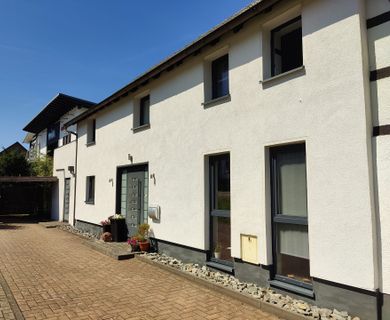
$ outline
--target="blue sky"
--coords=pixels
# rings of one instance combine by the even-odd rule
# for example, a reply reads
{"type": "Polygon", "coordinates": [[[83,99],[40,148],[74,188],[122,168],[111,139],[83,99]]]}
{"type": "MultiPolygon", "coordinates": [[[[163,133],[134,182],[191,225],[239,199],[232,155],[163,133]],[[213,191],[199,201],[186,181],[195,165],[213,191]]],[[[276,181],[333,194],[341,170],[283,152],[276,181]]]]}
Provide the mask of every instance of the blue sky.
{"type": "Polygon", "coordinates": [[[252,0],[148,0],[117,0],[113,1],[101,0],[35,0],[0,0],[0,147],[6,147],[16,141],[22,141],[25,134],[21,129],[59,92],[96,102],[100,101],[126,84],[138,75],[190,42],[239,10],[249,4],[252,0]]]}

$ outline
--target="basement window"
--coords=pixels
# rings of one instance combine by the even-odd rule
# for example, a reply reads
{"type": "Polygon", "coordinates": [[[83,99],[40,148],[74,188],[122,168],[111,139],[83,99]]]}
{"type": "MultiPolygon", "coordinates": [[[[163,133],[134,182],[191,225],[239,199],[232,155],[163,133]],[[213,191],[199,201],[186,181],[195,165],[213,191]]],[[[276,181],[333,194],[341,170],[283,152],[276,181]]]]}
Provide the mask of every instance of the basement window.
{"type": "Polygon", "coordinates": [[[301,15],[273,29],[271,32],[271,76],[275,76],[303,66],[302,39],[302,22],[301,15]]]}

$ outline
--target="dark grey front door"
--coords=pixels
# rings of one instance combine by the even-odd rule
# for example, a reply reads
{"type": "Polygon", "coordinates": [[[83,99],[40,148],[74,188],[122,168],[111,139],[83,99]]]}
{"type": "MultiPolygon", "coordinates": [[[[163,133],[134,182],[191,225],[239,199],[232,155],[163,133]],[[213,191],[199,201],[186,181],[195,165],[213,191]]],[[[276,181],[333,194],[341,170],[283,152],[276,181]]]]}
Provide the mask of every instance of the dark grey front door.
{"type": "Polygon", "coordinates": [[[66,178],[65,180],[64,189],[64,198],[63,217],[63,221],[68,222],[69,220],[69,212],[70,194],[70,178],[66,178]]]}
{"type": "Polygon", "coordinates": [[[137,235],[138,226],[146,221],[147,217],[147,183],[148,179],[146,166],[140,167],[130,167],[125,169],[121,169],[121,186],[120,188],[121,192],[120,196],[121,214],[125,216],[128,229],[129,236],[137,235]]]}

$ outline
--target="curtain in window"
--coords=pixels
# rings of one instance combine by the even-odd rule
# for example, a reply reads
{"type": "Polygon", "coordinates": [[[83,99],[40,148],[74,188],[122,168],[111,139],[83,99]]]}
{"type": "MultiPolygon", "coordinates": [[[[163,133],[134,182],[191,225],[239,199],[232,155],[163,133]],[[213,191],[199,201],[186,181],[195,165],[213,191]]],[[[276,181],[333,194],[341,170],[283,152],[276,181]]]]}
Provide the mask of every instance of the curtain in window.
{"type": "Polygon", "coordinates": [[[307,217],[306,181],[306,177],[305,152],[289,152],[287,153],[282,153],[278,154],[278,167],[277,169],[279,173],[279,210],[278,214],[280,214],[292,216],[307,217]]]}

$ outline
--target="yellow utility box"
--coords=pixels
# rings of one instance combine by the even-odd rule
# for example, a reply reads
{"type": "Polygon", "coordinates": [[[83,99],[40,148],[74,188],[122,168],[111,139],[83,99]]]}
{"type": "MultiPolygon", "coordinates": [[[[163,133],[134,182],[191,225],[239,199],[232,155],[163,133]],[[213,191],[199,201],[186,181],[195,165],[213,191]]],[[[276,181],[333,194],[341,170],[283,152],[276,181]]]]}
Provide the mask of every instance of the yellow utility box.
{"type": "Polygon", "coordinates": [[[255,264],[259,264],[258,249],[258,241],[257,236],[249,235],[245,235],[241,234],[241,257],[243,261],[255,264]]]}

